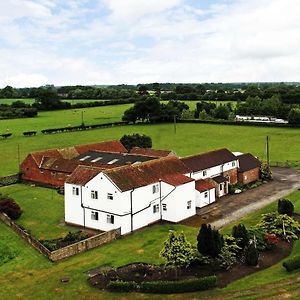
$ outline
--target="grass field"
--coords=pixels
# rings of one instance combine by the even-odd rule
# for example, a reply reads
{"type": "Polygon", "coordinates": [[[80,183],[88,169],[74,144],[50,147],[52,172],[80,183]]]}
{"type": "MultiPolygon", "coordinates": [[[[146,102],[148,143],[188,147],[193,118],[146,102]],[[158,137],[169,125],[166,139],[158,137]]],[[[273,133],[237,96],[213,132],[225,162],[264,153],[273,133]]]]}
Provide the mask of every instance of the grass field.
{"type": "MultiPolygon", "coordinates": [[[[0,176],[2,176],[14,173],[18,170],[18,144],[20,148],[20,154],[21,162],[28,153],[39,150],[60,147],[65,147],[77,144],[81,144],[114,139],[119,139],[124,134],[139,133],[146,134],[152,137],[154,148],[167,149],[171,149],[175,151],[181,156],[203,152],[218,148],[226,147],[233,151],[250,152],[258,156],[263,159],[265,158],[265,139],[268,134],[270,138],[270,156],[272,161],[299,160],[300,156],[300,129],[238,126],[207,124],[177,124],[177,134],[174,133],[174,127],[172,124],[150,125],[135,125],[92,130],[48,135],[39,134],[33,137],[23,137],[20,133],[24,130],[52,127],[58,126],[62,123],[70,123],[69,114],[60,111],[55,113],[56,117],[52,120],[50,112],[40,119],[14,120],[0,121],[1,128],[9,126],[17,134],[6,140],[0,140],[1,155],[0,160],[0,176]],[[27,124],[31,122],[32,126],[27,124]]],[[[101,108],[102,112],[96,109],[88,112],[94,115],[94,118],[86,121],[92,123],[117,119],[121,109],[126,109],[122,105],[105,112],[106,107],[101,108]]],[[[72,117],[77,120],[79,115],[72,117]]]]}
{"type": "MultiPolygon", "coordinates": [[[[100,248],[89,251],[58,263],[51,263],[43,256],[23,242],[10,228],[0,222],[0,239],[11,249],[17,252],[17,257],[0,267],[0,299],[121,299],[161,299],[161,296],[130,294],[116,294],[99,291],[88,286],[85,273],[90,269],[103,265],[118,266],[134,262],[163,263],[158,254],[168,234],[169,230],[184,231],[189,241],[196,244],[197,229],[178,225],[158,225],[147,228],[113,242],[100,248]],[[70,278],[70,282],[66,284],[61,284],[59,279],[66,276],[70,278]],[[123,254],[120,255],[120,248],[123,254]]],[[[264,287],[268,283],[299,276],[300,270],[288,274],[279,263],[269,268],[244,278],[231,284],[224,289],[200,293],[194,293],[186,295],[165,296],[169,299],[185,299],[189,297],[196,298],[215,295],[225,299],[255,299],[261,295],[260,286],[264,287]],[[254,288],[258,288],[252,297],[231,297],[231,293],[254,288]]],[[[19,198],[35,195],[35,188],[29,187],[23,190],[23,186],[19,185],[9,188],[12,194],[19,198]]],[[[277,207],[275,202],[267,207],[241,220],[246,226],[255,224],[261,213],[272,210],[277,207]]],[[[289,196],[297,207],[300,202],[300,192],[296,192],[289,196]]],[[[51,190],[47,189],[41,190],[37,189],[46,199],[51,198],[51,190]]],[[[300,242],[298,241],[294,244],[293,254],[300,251],[300,242]]],[[[272,294],[280,291],[274,287],[272,290],[266,294],[266,299],[272,294]]],[[[300,285],[286,286],[286,290],[293,290],[300,285]]],[[[23,200],[23,206],[27,200],[23,200]]]]}
{"type": "Polygon", "coordinates": [[[40,188],[22,184],[18,184],[0,188],[0,192],[11,197],[19,204],[23,211],[23,213],[16,223],[26,228],[24,229],[30,230],[31,234],[38,239],[42,238],[47,239],[52,239],[65,236],[70,231],[77,231],[76,228],[64,225],[64,197],[52,189],[40,188]]]}

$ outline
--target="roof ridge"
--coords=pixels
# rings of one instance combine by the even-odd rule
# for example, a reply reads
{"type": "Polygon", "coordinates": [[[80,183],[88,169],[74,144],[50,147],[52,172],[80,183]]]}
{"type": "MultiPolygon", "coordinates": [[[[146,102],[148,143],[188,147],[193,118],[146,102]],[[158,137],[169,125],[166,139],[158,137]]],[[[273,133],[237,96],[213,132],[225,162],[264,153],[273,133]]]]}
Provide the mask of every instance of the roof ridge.
{"type": "Polygon", "coordinates": [[[196,154],[194,154],[182,157],[180,158],[182,159],[195,157],[203,155],[208,154],[219,151],[223,150],[227,150],[227,151],[231,152],[230,150],[224,147],[225,148],[220,148],[205,152],[196,154]]]}

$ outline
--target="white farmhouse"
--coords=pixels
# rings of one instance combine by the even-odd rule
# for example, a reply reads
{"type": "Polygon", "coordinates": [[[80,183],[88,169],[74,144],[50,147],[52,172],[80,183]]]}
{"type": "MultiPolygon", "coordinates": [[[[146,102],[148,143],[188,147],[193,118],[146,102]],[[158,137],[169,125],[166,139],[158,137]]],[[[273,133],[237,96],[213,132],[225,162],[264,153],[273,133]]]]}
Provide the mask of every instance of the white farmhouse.
{"type": "Polygon", "coordinates": [[[65,222],[91,228],[107,231],[112,229],[121,228],[121,234],[126,234],[161,220],[164,220],[177,223],[196,214],[196,207],[200,208],[215,202],[216,198],[228,194],[228,183],[233,184],[237,182],[238,158],[225,148],[206,153],[187,157],[180,159],[176,157],[165,157],[140,163],[107,169],[79,165],[68,178],[65,184],[65,222]]]}
{"type": "Polygon", "coordinates": [[[177,222],[195,215],[196,211],[195,198],[195,184],[193,179],[182,174],[191,172],[177,157],[169,157],[133,165],[120,167],[109,170],[102,170],[97,168],[85,166],[79,166],[67,180],[65,186],[65,222],[105,231],[121,227],[121,234],[125,234],[160,220],[165,220],[173,222],[177,222]]]}

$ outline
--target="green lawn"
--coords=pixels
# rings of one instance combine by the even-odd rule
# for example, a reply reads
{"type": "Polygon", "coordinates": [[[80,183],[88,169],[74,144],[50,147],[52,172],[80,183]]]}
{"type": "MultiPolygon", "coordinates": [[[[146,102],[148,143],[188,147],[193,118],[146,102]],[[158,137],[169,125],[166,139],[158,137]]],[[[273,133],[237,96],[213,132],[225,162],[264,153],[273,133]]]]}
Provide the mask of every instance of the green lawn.
{"type": "MultiPolygon", "coordinates": [[[[233,151],[250,152],[258,156],[263,159],[265,158],[265,139],[268,134],[270,137],[270,155],[272,161],[299,160],[300,146],[299,140],[300,136],[300,129],[256,127],[209,124],[177,124],[177,134],[174,134],[174,129],[173,124],[124,126],[120,127],[109,128],[48,135],[39,134],[33,137],[23,137],[20,132],[31,129],[39,129],[50,127],[61,126],[61,122],[69,123],[67,112],[59,111],[53,113],[57,116],[53,120],[49,111],[47,116],[41,117],[41,123],[34,119],[25,119],[0,121],[0,132],[5,131],[4,128],[9,127],[14,128],[15,135],[6,140],[0,140],[1,153],[0,162],[0,176],[11,174],[18,170],[18,144],[20,148],[20,157],[22,161],[28,153],[40,150],[59,147],[65,147],[77,144],[89,143],[101,141],[121,138],[123,134],[139,133],[143,133],[151,136],[153,141],[153,147],[160,149],[171,149],[176,151],[180,156],[203,152],[218,148],[226,147],[233,151]],[[28,122],[34,124],[29,127],[28,122]]],[[[87,121],[91,123],[117,120],[121,108],[125,110],[126,106],[114,106],[109,109],[111,110],[101,113],[97,110],[104,110],[109,107],[95,108],[94,115],[94,119],[87,121]],[[109,114],[111,119],[105,119],[109,114]]],[[[76,118],[80,118],[77,113],[76,118]]]]}
{"type": "MultiPolygon", "coordinates": [[[[100,248],[83,253],[58,263],[51,263],[43,256],[26,244],[9,228],[0,222],[0,239],[18,253],[17,257],[0,267],[0,299],[118,299],[122,297],[126,299],[161,299],[161,296],[132,294],[116,294],[99,291],[88,286],[84,272],[88,270],[102,265],[119,266],[134,262],[163,263],[158,254],[168,234],[169,230],[184,231],[187,237],[192,243],[196,242],[197,229],[179,225],[157,225],[143,229],[131,235],[122,238],[100,248]],[[60,277],[68,276],[71,281],[66,284],[60,283],[60,277]]],[[[298,276],[300,271],[295,271],[287,274],[280,262],[270,268],[266,269],[237,281],[231,284],[222,290],[218,289],[202,293],[195,293],[187,295],[177,295],[175,299],[187,299],[187,297],[202,297],[214,295],[226,299],[232,299],[231,293],[254,287],[263,286],[268,283],[298,276]]],[[[47,197],[51,194],[47,188],[44,192],[39,188],[18,186],[9,188],[12,196],[33,195],[35,190],[47,197]]],[[[248,226],[255,223],[260,214],[276,208],[276,202],[242,220],[248,226]]],[[[296,204],[300,203],[300,192],[298,191],[287,197],[296,204]]],[[[259,290],[250,297],[236,297],[233,299],[255,299],[262,294],[259,290]]],[[[296,241],[293,253],[300,252],[300,242],[296,241]]],[[[275,288],[266,293],[266,297],[277,292],[279,290],[275,288]]],[[[286,287],[290,290],[295,289],[295,287],[286,287]]],[[[168,296],[170,300],[175,296],[168,296]]],[[[23,206],[27,200],[23,200],[23,206]]],[[[41,207],[46,203],[42,202],[41,207]]]]}
{"type": "Polygon", "coordinates": [[[70,231],[76,231],[77,229],[73,227],[63,225],[64,217],[64,197],[52,189],[33,187],[29,185],[19,184],[9,186],[0,188],[0,192],[13,198],[19,204],[23,211],[23,213],[17,223],[25,228],[25,229],[30,230],[31,234],[38,239],[42,238],[47,239],[52,239],[64,236],[70,231]]]}
{"type": "Polygon", "coordinates": [[[25,99],[21,98],[17,99],[5,98],[1,99],[0,100],[0,105],[2,104],[6,104],[10,105],[14,102],[19,101],[21,101],[27,104],[33,104],[35,101],[35,99],[31,98],[27,98],[25,99]]]}

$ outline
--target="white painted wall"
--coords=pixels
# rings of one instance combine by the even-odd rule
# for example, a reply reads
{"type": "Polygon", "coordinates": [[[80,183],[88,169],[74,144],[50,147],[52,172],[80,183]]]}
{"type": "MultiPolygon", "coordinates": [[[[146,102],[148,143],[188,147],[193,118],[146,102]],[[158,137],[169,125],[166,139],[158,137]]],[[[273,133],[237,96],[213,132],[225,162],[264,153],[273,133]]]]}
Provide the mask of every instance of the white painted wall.
{"type": "Polygon", "coordinates": [[[196,190],[195,192],[196,194],[196,207],[198,207],[200,208],[210,204],[214,202],[215,202],[215,197],[216,193],[215,188],[208,190],[207,193],[205,192],[200,193],[200,192],[196,190]]]}

